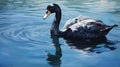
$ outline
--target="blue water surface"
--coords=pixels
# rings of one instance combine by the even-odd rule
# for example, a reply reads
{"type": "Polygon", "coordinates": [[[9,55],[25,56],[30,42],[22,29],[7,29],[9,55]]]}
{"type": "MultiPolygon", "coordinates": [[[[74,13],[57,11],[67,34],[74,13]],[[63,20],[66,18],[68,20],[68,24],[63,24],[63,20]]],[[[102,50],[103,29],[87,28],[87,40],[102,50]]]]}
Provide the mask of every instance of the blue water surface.
{"type": "Polygon", "coordinates": [[[45,13],[47,5],[51,3],[55,3],[59,4],[62,10],[62,17],[61,21],[60,28],[62,28],[64,24],[68,19],[73,18],[79,16],[85,16],[93,18],[102,20],[105,24],[111,25],[116,24],[120,26],[120,0],[0,0],[0,67],[119,67],[120,65],[120,27],[116,28],[112,29],[106,37],[107,37],[107,42],[110,42],[108,43],[98,43],[94,45],[89,43],[77,42],[70,42],[62,38],[59,38],[55,37],[51,38],[50,31],[50,27],[54,18],[54,14],[50,15],[46,20],[43,20],[42,16],[43,17],[45,13]],[[48,54],[48,56],[45,55],[48,54]]]}

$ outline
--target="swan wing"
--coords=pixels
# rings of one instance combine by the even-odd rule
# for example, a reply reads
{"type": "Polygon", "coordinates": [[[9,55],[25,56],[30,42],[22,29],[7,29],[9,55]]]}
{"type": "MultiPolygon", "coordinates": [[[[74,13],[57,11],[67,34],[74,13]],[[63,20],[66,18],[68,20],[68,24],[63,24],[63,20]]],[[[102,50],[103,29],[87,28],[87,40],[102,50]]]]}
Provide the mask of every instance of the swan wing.
{"type": "Polygon", "coordinates": [[[77,23],[78,23],[83,20],[87,19],[89,17],[82,16],[78,16],[78,17],[71,19],[68,20],[65,24],[62,30],[66,30],[71,26],[77,23]]]}
{"type": "Polygon", "coordinates": [[[75,36],[76,37],[77,36],[85,38],[95,38],[106,35],[102,33],[104,32],[101,32],[101,30],[103,30],[107,27],[109,27],[102,22],[102,21],[89,18],[85,18],[82,20],[77,20],[77,22],[69,26],[68,25],[68,29],[67,27],[65,32],[67,32],[68,36],[75,36]]]}
{"type": "Polygon", "coordinates": [[[83,30],[87,32],[95,32],[105,28],[107,25],[106,25],[101,22],[96,21],[98,20],[90,19],[85,19],[87,20],[83,20],[78,23],[75,24],[68,27],[73,31],[79,31],[83,30]]]}

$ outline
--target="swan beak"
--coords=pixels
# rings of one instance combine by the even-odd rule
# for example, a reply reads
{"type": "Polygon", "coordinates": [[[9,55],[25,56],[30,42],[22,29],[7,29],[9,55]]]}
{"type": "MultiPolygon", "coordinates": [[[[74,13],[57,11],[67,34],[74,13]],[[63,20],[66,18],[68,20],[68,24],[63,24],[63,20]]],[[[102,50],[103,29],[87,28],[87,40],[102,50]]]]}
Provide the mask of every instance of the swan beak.
{"type": "Polygon", "coordinates": [[[44,19],[46,19],[51,13],[48,9],[46,13],[43,18],[44,19]]]}

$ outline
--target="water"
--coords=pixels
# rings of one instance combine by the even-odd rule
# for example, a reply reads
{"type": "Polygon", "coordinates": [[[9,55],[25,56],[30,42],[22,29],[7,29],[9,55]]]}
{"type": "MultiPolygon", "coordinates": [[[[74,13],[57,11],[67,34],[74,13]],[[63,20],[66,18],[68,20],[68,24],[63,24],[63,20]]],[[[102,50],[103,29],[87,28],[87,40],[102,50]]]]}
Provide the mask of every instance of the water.
{"type": "Polygon", "coordinates": [[[47,5],[54,2],[59,4],[61,6],[62,10],[62,18],[60,26],[61,29],[64,24],[64,22],[71,18],[77,17],[78,15],[91,17],[92,18],[99,19],[103,21],[108,25],[117,24],[120,26],[120,5],[119,7],[120,1],[118,0],[73,0],[60,0],[62,1],[56,0],[46,0],[48,1],[42,0],[0,0],[0,61],[0,67],[114,67],[119,67],[120,65],[120,28],[115,28],[109,32],[110,33],[106,36],[108,41],[107,45],[104,43],[94,43],[94,45],[88,42],[84,43],[85,42],[74,42],[63,40],[65,39],[55,37],[51,38],[51,36],[49,32],[50,24],[51,26],[54,16],[54,14],[49,16],[46,20],[43,20],[42,17],[44,14],[46,10],[45,10],[47,5]],[[47,56],[45,54],[48,52],[51,54],[47,56]],[[52,53],[52,60],[50,56],[52,53]]]}

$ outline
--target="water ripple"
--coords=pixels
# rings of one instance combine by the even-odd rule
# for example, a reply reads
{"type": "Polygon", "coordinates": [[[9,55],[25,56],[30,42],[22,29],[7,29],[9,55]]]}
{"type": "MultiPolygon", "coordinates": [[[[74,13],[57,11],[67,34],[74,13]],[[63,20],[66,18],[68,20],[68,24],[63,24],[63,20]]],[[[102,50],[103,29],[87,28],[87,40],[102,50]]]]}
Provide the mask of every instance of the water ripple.
{"type": "MultiPolygon", "coordinates": [[[[46,35],[41,35],[44,34],[45,31],[46,33],[45,29],[48,29],[46,27],[39,24],[22,24],[17,23],[13,24],[9,25],[11,24],[0,24],[1,25],[0,29],[1,33],[0,31],[0,36],[7,39],[18,41],[29,41],[40,42],[44,42],[41,40],[39,40],[43,38],[41,37],[45,38],[45,36],[46,35]],[[2,26],[3,25],[5,26],[2,26]],[[41,33],[43,34],[40,33],[43,32],[41,33]]],[[[47,36],[48,34],[45,33],[47,36]]]]}

